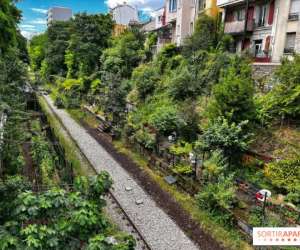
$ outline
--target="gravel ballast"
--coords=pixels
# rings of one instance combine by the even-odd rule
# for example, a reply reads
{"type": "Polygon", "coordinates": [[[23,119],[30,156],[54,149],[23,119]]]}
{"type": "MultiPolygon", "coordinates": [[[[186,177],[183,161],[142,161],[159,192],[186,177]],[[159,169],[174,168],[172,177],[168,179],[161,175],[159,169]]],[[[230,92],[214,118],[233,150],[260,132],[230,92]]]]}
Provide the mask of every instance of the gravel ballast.
{"type": "Polygon", "coordinates": [[[91,163],[97,172],[105,170],[111,175],[114,181],[114,184],[112,192],[127,214],[134,223],[153,250],[194,250],[199,249],[184,233],[176,224],[162,209],[157,206],[155,202],[129,174],[129,173],[122,168],[119,163],[115,161],[111,155],[93,138],[75,121],[70,116],[65,110],[57,109],[53,103],[49,96],[44,96],[47,102],[59,118],[86,157],[91,163]]]}

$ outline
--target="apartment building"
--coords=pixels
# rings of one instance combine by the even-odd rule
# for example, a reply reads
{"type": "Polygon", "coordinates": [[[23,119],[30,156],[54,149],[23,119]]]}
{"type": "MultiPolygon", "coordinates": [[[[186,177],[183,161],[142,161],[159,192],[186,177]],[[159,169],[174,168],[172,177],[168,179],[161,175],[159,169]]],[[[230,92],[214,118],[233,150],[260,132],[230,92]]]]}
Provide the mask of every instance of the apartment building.
{"type": "Polygon", "coordinates": [[[199,14],[204,13],[211,16],[218,16],[218,9],[216,4],[216,0],[166,0],[165,6],[166,12],[166,23],[170,25],[172,37],[171,36],[171,41],[179,46],[184,42],[184,39],[193,33],[195,23],[197,18],[199,14]]]}
{"type": "Polygon", "coordinates": [[[47,19],[47,23],[48,27],[53,21],[67,21],[71,19],[72,17],[72,10],[70,8],[60,7],[53,7],[48,10],[47,19]]]}
{"type": "Polygon", "coordinates": [[[300,0],[218,0],[216,5],[222,9],[222,16],[224,23],[224,29],[225,33],[232,35],[234,39],[234,51],[239,52],[247,50],[253,55],[255,62],[262,63],[279,63],[283,56],[288,56],[295,52],[300,52],[300,23],[299,19],[300,9],[300,0]]]}
{"type": "Polygon", "coordinates": [[[186,37],[187,37],[193,33],[196,20],[199,14],[204,13],[211,16],[217,16],[219,12],[218,8],[216,4],[218,0],[165,0],[165,3],[163,7],[155,11],[152,20],[144,25],[144,30],[148,32],[151,31],[158,32],[158,37],[157,50],[158,50],[168,43],[174,43],[178,46],[182,45],[186,37]]]}

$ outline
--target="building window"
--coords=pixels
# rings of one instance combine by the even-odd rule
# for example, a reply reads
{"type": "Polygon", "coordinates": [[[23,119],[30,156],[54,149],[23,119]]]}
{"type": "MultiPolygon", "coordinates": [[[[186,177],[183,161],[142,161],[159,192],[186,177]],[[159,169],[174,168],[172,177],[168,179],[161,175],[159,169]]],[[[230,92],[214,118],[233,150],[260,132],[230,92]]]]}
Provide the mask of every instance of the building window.
{"type": "Polygon", "coordinates": [[[198,0],[198,10],[201,11],[205,9],[206,7],[206,0],[198,0]]]}
{"type": "Polygon", "coordinates": [[[254,53],[255,57],[262,57],[264,55],[263,51],[262,46],[263,41],[261,40],[255,40],[254,43],[254,53]]]}
{"type": "Polygon", "coordinates": [[[169,12],[176,12],[177,8],[177,0],[170,0],[169,3],[169,12]]]}
{"type": "Polygon", "coordinates": [[[262,6],[258,6],[258,19],[257,23],[258,27],[260,27],[265,26],[266,22],[267,6],[268,5],[260,5],[262,6]]]}
{"type": "Polygon", "coordinates": [[[241,10],[237,10],[236,15],[237,22],[238,21],[244,21],[245,19],[245,9],[239,9],[241,10]]]}
{"type": "Polygon", "coordinates": [[[292,0],[291,2],[289,14],[289,20],[295,20],[295,21],[299,20],[300,8],[300,0],[292,0]]]}
{"type": "Polygon", "coordinates": [[[291,33],[287,33],[286,37],[286,41],[285,46],[284,53],[293,53],[295,48],[296,34],[295,32],[291,33]]]}

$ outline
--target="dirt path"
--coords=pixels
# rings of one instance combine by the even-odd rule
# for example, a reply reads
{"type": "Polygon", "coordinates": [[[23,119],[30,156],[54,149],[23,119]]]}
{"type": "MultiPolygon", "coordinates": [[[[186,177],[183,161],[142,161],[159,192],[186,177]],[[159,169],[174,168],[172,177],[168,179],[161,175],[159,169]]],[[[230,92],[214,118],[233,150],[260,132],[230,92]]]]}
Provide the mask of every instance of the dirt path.
{"type": "Polygon", "coordinates": [[[22,145],[23,156],[25,161],[25,166],[23,170],[24,177],[25,175],[32,184],[33,190],[33,191],[37,191],[38,187],[37,186],[37,177],[36,170],[31,154],[31,143],[29,142],[24,142],[22,145]]]}

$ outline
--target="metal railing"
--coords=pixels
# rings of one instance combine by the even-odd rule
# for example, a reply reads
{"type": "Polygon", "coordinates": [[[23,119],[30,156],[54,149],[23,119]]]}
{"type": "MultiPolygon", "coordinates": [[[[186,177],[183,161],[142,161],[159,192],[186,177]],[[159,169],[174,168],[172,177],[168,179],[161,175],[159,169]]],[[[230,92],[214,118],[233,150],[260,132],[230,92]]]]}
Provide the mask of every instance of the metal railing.
{"type": "Polygon", "coordinates": [[[296,13],[289,13],[288,20],[291,21],[298,21],[299,19],[299,12],[294,12],[296,13]]]}

